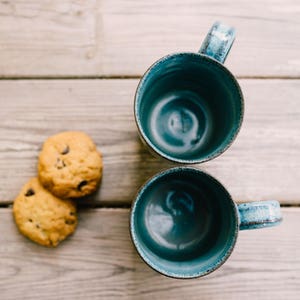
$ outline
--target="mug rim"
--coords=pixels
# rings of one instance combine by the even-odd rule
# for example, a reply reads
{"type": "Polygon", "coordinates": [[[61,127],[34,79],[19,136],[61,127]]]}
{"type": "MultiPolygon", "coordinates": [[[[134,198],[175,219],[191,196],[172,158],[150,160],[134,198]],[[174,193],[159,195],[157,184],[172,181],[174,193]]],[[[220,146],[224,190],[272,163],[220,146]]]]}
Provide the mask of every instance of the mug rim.
{"type": "Polygon", "coordinates": [[[163,275],[171,278],[182,279],[188,279],[202,277],[211,273],[216,270],[224,264],[228,259],[232,253],[237,241],[239,230],[240,219],[237,206],[227,189],[223,185],[223,184],[214,177],[208,173],[196,168],[192,167],[179,166],[160,171],[152,176],[142,185],[138,191],[134,200],[131,206],[130,212],[129,225],[130,236],[137,253],[144,262],[155,271],[163,275]],[[198,272],[191,274],[186,274],[172,273],[165,270],[159,267],[144,255],[142,249],[139,245],[134,224],[135,214],[137,205],[140,200],[142,195],[147,188],[162,177],[174,173],[183,172],[193,172],[199,175],[203,175],[207,177],[219,186],[220,186],[227,196],[230,201],[233,211],[235,218],[236,223],[234,231],[234,235],[232,239],[232,242],[221,259],[214,263],[212,268],[210,268],[204,272],[198,272]]]}
{"type": "Polygon", "coordinates": [[[219,156],[223,153],[232,145],[238,134],[241,128],[243,122],[244,114],[244,99],[242,91],[240,86],[237,80],[233,74],[221,63],[215,59],[207,55],[203,54],[199,52],[176,52],[164,56],[156,61],[145,71],[140,80],[136,89],[134,99],[134,112],[135,122],[137,126],[139,134],[142,139],[156,155],[174,163],[189,164],[196,164],[205,162],[215,158],[219,156]],[[224,71],[234,82],[238,92],[241,106],[238,125],[233,134],[230,138],[226,145],[214,153],[202,158],[189,159],[177,158],[173,156],[168,154],[161,150],[149,139],[145,133],[139,117],[139,112],[137,104],[137,100],[140,94],[142,86],[144,85],[152,69],[153,69],[164,62],[177,56],[192,56],[203,59],[211,63],[216,65],[224,71]]]}

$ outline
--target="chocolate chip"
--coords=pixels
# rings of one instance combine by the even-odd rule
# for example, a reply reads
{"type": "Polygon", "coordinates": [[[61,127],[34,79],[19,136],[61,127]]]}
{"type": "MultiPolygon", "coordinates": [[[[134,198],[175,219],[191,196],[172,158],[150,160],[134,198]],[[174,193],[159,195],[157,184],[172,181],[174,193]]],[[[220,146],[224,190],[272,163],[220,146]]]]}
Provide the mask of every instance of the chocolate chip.
{"type": "Polygon", "coordinates": [[[65,224],[70,225],[74,224],[76,222],[73,220],[65,220],[65,224]]]}
{"type": "Polygon", "coordinates": [[[31,219],[27,219],[30,221],[28,222],[33,222],[33,220],[31,219]]]}
{"type": "Polygon", "coordinates": [[[70,212],[69,216],[70,215],[71,216],[75,216],[75,212],[70,212]]]}
{"type": "Polygon", "coordinates": [[[69,153],[70,149],[68,145],[67,145],[65,149],[60,153],[63,155],[65,155],[69,153]]]}
{"type": "Polygon", "coordinates": [[[35,193],[33,189],[31,188],[29,188],[26,193],[25,196],[28,197],[33,196],[35,193]]]}
{"type": "Polygon", "coordinates": [[[37,224],[36,223],[36,228],[40,228],[41,227],[37,224]]]}
{"type": "Polygon", "coordinates": [[[65,162],[59,158],[57,158],[57,160],[56,165],[55,165],[57,169],[61,169],[65,167],[66,167],[65,162]]]}
{"type": "Polygon", "coordinates": [[[73,220],[65,220],[65,222],[67,225],[71,225],[75,224],[75,221],[73,220]]]}
{"type": "Polygon", "coordinates": [[[85,180],[84,180],[80,182],[77,187],[77,190],[81,191],[82,187],[86,185],[87,185],[88,182],[85,180]]]}

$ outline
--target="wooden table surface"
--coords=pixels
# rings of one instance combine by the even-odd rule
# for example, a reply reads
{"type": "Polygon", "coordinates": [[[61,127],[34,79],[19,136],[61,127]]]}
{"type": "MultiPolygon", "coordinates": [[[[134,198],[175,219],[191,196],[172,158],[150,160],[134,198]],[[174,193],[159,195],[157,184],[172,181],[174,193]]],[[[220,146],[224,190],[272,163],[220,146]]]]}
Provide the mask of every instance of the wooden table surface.
{"type": "Polygon", "coordinates": [[[0,300],[75,299],[213,299],[300,299],[300,98],[300,2],[295,0],[211,1],[188,0],[184,1],[108,0],[8,0],[0,2],[0,179],[0,300]],[[152,175],[173,165],[152,157],[139,140],[133,114],[133,97],[139,79],[150,64],[165,54],[180,51],[197,51],[210,26],[218,19],[237,28],[237,39],[225,64],[239,80],[245,96],[245,119],[239,136],[227,152],[212,161],[195,166],[209,172],[224,184],[237,202],[273,199],[281,201],[284,220],[281,226],[262,230],[241,232],[234,252],[224,266],[206,277],[190,280],[170,279],[158,274],[142,262],[131,243],[128,230],[129,208],[139,187],[152,175]],[[82,202],[79,214],[80,223],[75,234],[55,249],[44,248],[31,242],[19,234],[13,220],[11,206],[22,185],[31,177],[36,175],[37,156],[44,140],[52,134],[66,130],[82,130],[91,135],[104,155],[104,176],[101,188],[96,196],[82,202]]]}

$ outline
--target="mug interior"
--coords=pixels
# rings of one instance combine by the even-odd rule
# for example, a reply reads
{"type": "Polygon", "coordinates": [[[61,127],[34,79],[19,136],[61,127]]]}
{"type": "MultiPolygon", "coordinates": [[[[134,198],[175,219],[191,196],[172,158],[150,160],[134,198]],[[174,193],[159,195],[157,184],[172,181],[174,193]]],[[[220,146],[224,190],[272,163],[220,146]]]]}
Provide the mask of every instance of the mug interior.
{"type": "Polygon", "coordinates": [[[159,174],[148,181],[140,191],[133,205],[131,215],[131,236],[140,256],[153,268],[165,275],[178,278],[189,278],[202,276],[212,271],[222,264],[230,255],[236,240],[238,229],[238,220],[236,207],[230,196],[223,186],[211,176],[198,170],[190,168],[174,168],[159,174]]]}
{"type": "Polygon", "coordinates": [[[146,141],[157,153],[166,158],[178,162],[199,162],[207,160],[220,154],[229,146],[237,134],[243,118],[243,98],[239,85],[231,73],[220,63],[206,56],[195,53],[180,53],[164,57],[152,66],[143,77],[137,89],[135,101],[135,114],[139,130],[142,136],[146,141]]]}

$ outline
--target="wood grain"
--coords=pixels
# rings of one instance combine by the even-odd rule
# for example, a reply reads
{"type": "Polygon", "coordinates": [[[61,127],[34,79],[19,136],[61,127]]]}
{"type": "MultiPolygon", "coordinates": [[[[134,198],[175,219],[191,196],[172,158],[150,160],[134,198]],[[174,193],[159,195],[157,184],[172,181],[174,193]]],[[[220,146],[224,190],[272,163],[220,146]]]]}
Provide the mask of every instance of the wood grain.
{"type": "Polygon", "coordinates": [[[67,76],[134,76],[141,75],[151,63],[166,54],[178,51],[197,51],[209,28],[214,21],[219,20],[237,27],[237,39],[228,60],[227,64],[234,74],[241,76],[300,76],[299,50],[300,46],[299,1],[291,0],[270,1],[266,0],[242,1],[235,0],[215,1],[198,0],[176,1],[106,0],[52,0],[38,1],[9,0],[0,2],[0,77],[67,76]]]}
{"type": "Polygon", "coordinates": [[[80,223],[75,234],[56,249],[48,249],[34,244],[19,234],[13,222],[11,210],[3,207],[0,211],[0,226],[2,230],[0,237],[0,281],[1,299],[5,300],[66,299],[136,299],[140,300],[149,299],[212,299],[217,300],[232,299],[255,299],[298,300],[300,295],[300,251],[300,235],[298,229],[300,209],[296,208],[283,209],[284,221],[280,226],[261,230],[245,231],[240,233],[236,247],[231,257],[220,269],[205,277],[192,280],[179,280],[167,278],[158,274],[143,263],[135,251],[130,239],[128,229],[129,210],[125,209],[101,209],[85,210],[80,213],[80,223]]]}
{"type": "MultiPolygon", "coordinates": [[[[31,177],[36,175],[37,157],[43,141],[49,136],[62,130],[82,130],[91,135],[103,153],[104,161],[104,175],[101,188],[97,194],[82,202],[87,204],[104,205],[128,205],[133,200],[138,189],[148,178],[163,169],[173,166],[152,156],[139,140],[133,114],[133,97],[138,80],[27,80],[9,81],[0,81],[1,99],[3,104],[0,111],[0,198],[2,204],[11,203],[24,183],[31,177]]],[[[207,171],[220,180],[228,189],[236,201],[276,199],[286,204],[299,204],[300,160],[300,109],[298,96],[300,91],[299,80],[240,80],[245,95],[246,105],[244,124],[236,141],[224,154],[212,161],[196,166],[207,171]]]]}

